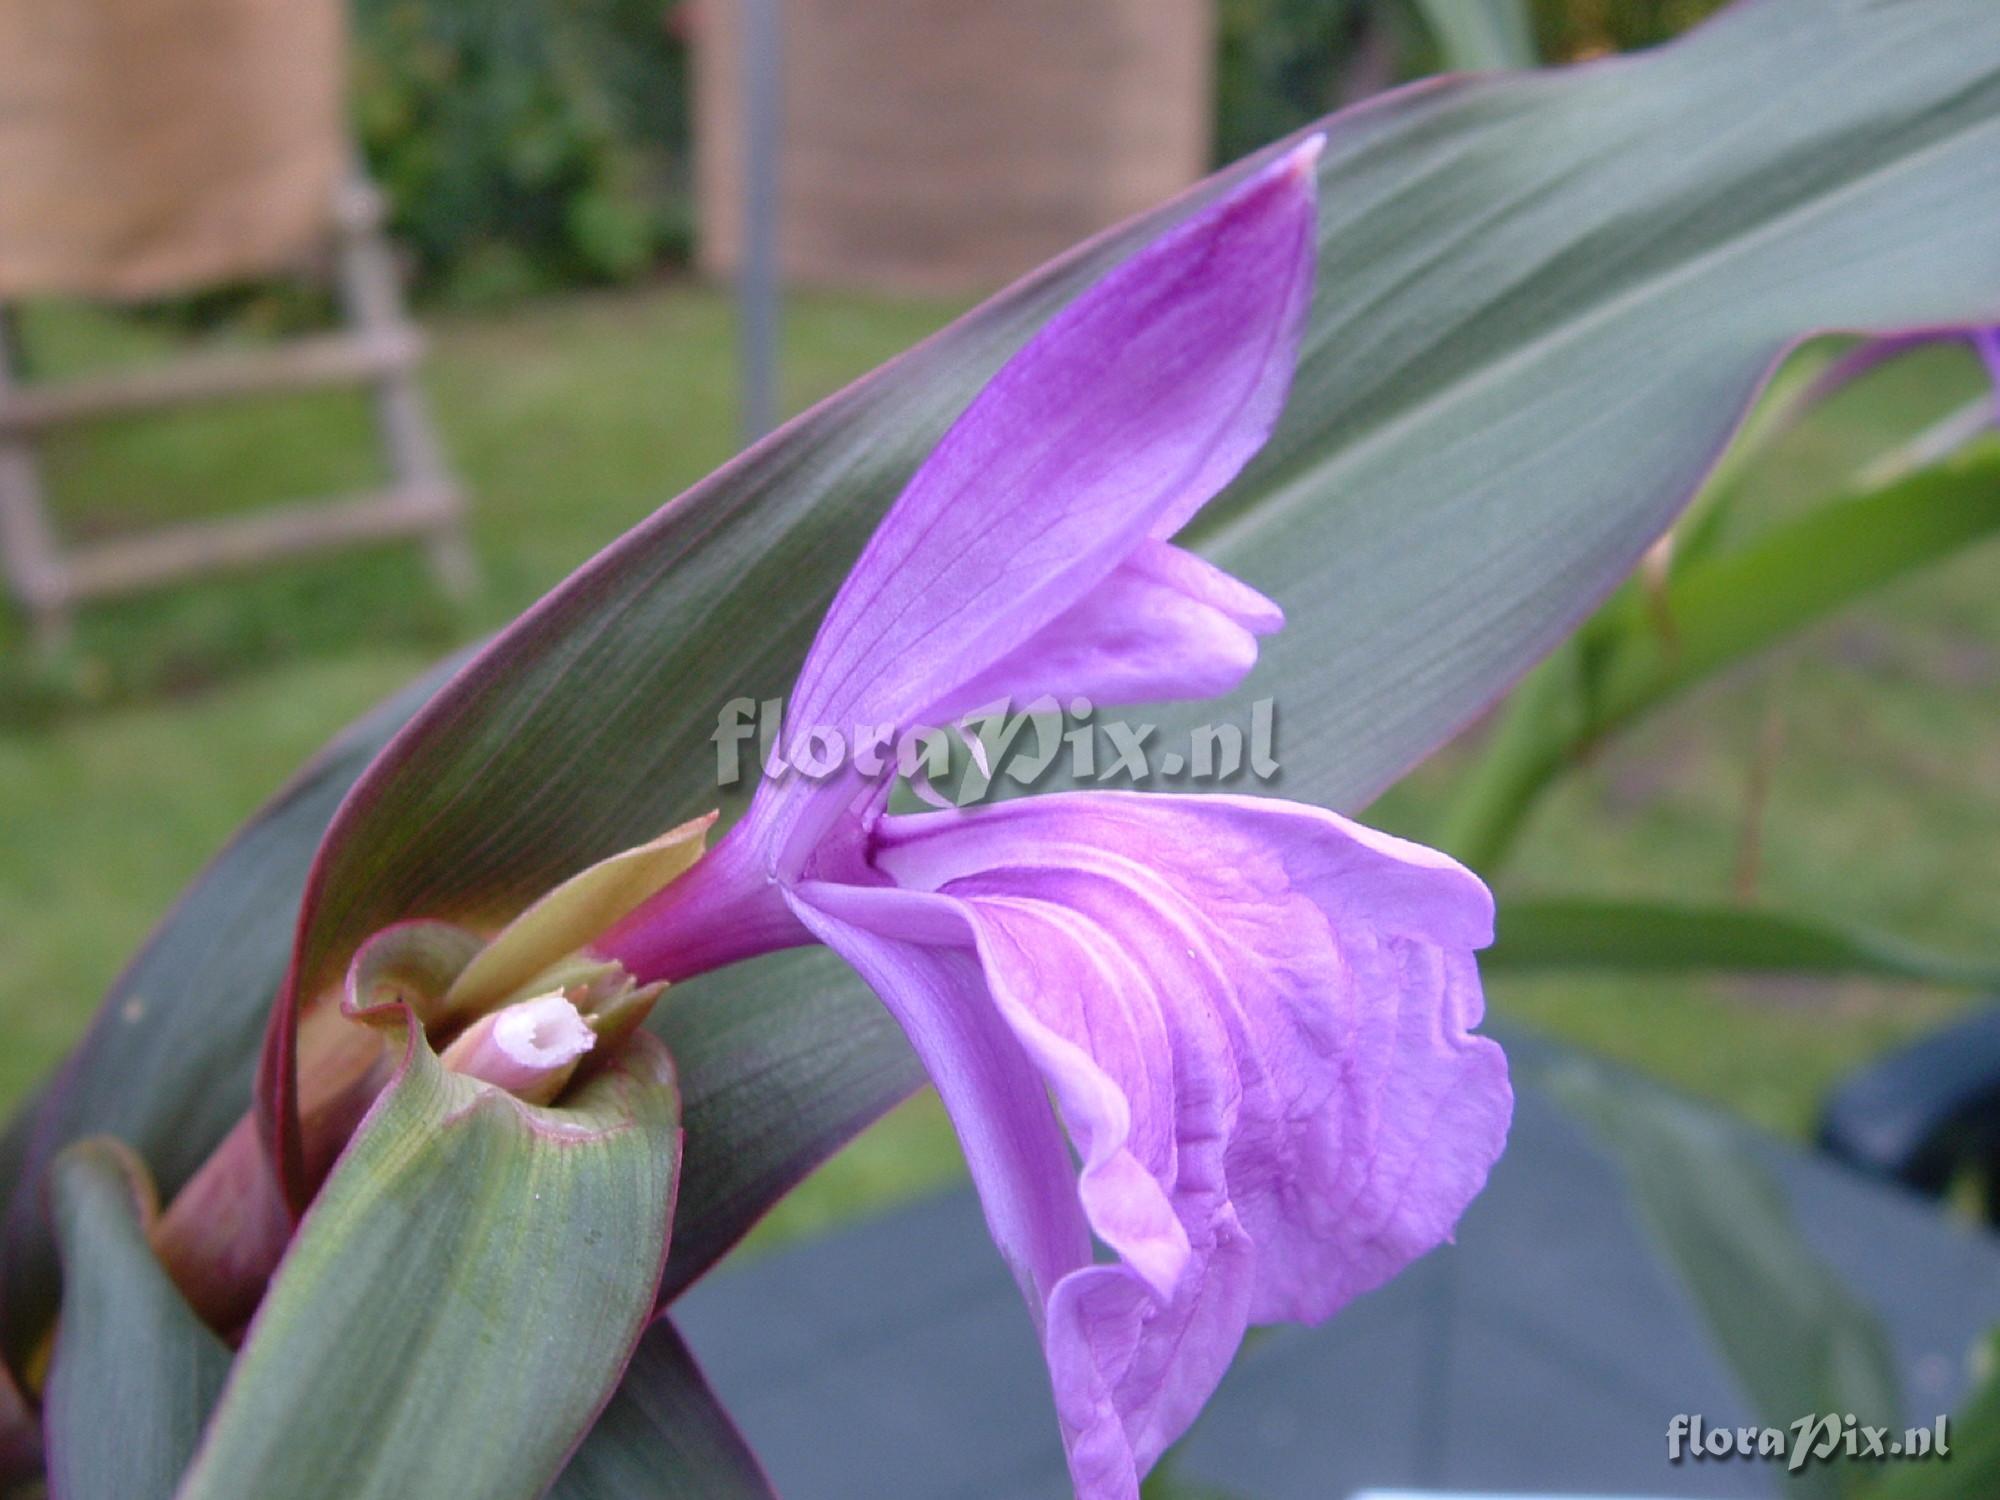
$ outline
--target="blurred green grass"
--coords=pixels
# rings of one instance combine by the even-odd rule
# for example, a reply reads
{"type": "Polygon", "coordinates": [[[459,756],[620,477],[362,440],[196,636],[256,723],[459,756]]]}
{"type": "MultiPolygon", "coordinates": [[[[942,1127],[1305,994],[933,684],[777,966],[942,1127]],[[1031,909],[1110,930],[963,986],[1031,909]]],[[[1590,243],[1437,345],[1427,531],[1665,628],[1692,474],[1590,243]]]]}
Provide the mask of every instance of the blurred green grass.
{"type": "MultiPolygon", "coordinates": [[[[483,589],[461,607],[440,599],[415,548],[393,546],[112,603],[88,611],[73,649],[52,664],[31,657],[16,620],[0,624],[0,1105],[15,1102],[73,1038],[116,969],[209,853],[319,742],[450,645],[494,626],[735,449],[733,330],[726,298],[694,286],[672,285],[437,322],[427,380],[453,458],[470,491],[483,589]]],[[[1986,552],[1928,572],[1667,710],[1571,776],[1533,820],[1500,894],[1514,890],[1726,899],[1741,855],[1750,769],[1763,743],[1779,744],[1757,841],[1760,897],[1975,952],[2000,948],[2000,598],[1986,552]]],[[[1803,1134],[1827,1085],[1861,1058],[1946,1018],[1966,997],[1900,986],[1518,977],[1494,984],[1494,1012],[1618,1057],[1786,1133],[1803,1134]]],[[[284,398],[100,428],[57,445],[49,463],[61,525],[72,535],[97,534],[366,483],[377,474],[359,398],[284,398]]],[[[1978,386],[1970,358],[1946,349],[1907,360],[1828,405],[1755,466],[1740,522],[1753,527],[1798,510],[1978,386]]],[[[782,1207],[759,1234],[779,1239],[954,1174],[957,1157],[935,1102],[921,1099],[887,1121],[782,1207]]],[[[950,315],[942,305],[811,295],[786,307],[787,405],[800,407],[901,349],[950,315]]],[[[147,357],[176,335],[158,326],[59,307],[37,310],[25,330],[39,372],[54,373],[147,357]]],[[[1409,780],[1379,811],[1393,825],[1417,826],[1471,749],[1460,744],[1409,780]]]]}

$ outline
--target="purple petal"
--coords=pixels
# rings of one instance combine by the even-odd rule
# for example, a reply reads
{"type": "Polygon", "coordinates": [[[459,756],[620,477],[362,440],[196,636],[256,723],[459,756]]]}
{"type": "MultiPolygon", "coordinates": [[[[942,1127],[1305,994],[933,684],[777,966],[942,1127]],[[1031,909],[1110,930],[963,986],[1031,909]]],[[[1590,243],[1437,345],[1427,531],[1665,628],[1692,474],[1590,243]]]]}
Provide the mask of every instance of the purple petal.
{"type": "Polygon", "coordinates": [[[1491,940],[1491,898],[1476,877],[1444,856],[1373,832],[1324,811],[1271,800],[1094,793],[1035,798],[964,812],[886,819],[879,831],[878,865],[900,884],[962,896],[977,912],[989,976],[1004,1007],[1022,1008],[1087,1054],[1132,1104],[1131,1148],[1172,1194],[1194,1130],[1219,1119],[1228,1131],[1226,1196],[1258,1250],[1251,1320],[1318,1321],[1446,1238],[1500,1150],[1511,1106],[1503,1056],[1490,1041],[1468,1034],[1482,1013],[1473,949],[1491,940]],[[1148,1028],[1135,987],[1072,991],[1083,963],[1111,973],[1111,949],[1142,965],[1174,1051],[1142,1062],[1125,1040],[1148,1028]],[[1050,924],[1036,949],[1004,953],[990,934],[1001,925],[1020,938],[1019,909],[1036,901],[1060,905],[1088,925],[1066,918],[1072,950],[1057,951],[1050,924]],[[1207,1108],[1224,1065],[1233,1069],[1240,1094],[1232,1121],[1207,1108]],[[1161,1152],[1161,1134],[1173,1135],[1179,1154],[1161,1152]]]}
{"type": "MultiPolygon", "coordinates": [[[[1077,951],[1059,934],[1064,912],[891,889],[808,884],[797,895],[799,918],[860,971],[897,1017],[928,1069],[958,1130],[994,1237],[1023,1288],[1044,1344],[1058,1414],[1078,1494],[1086,1500],[1134,1500],[1139,1476],[1192,1420],[1227,1368],[1245,1330],[1254,1266],[1251,1246],[1226,1202],[1222,1128],[1194,1123],[1185,1142],[1157,1135],[1141,1145],[1126,1138],[1137,1112],[1084,1054],[1010,1000],[999,974],[1034,956],[1009,953],[1010,937],[1043,947],[1058,966],[1077,951]],[[1052,1086],[1084,1156],[1081,1189],[1047,1097],[1052,1086]],[[1176,1204],[1136,1157],[1134,1147],[1155,1162],[1177,1156],[1176,1204]],[[1093,1265],[1085,1211],[1093,1228],[1125,1256],[1123,1264],[1093,1265]]],[[[1148,1035],[1101,1041],[1134,1079],[1145,1074],[1149,1048],[1170,1067],[1175,1044],[1156,1029],[1148,1035]]],[[[1227,1101],[1189,1081],[1178,1090],[1191,1117],[1227,1109],[1227,1101]]],[[[1143,983],[1141,966],[1113,948],[1095,955],[1123,973],[1108,982],[1143,983]]],[[[1223,1063],[1226,1051],[1194,1048],[1191,1057],[1223,1063]]],[[[1085,948],[1099,947],[1079,920],[1074,937],[1085,948]]],[[[1092,975],[1072,969],[1063,978],[1089,984],[1092,975]]],[[[1156,1025],[1162,1012],[1133,995],[1156,1025]]],[[[1173,1105],[1155,1099],[1146,1116],[1173,1105]]]]}
{"type": "MultiPolygon", "coordinates": [[[[1288,393],[1316,267],[1315,136],[1120,266],[1064,310],[1002,368],[935,448],[885,517],[825,616],[787,709],[783,753],[795,765],[810,731],[832,731],[850,745],[861,728],[941,723],[1002,696],[1082,693],[1105,703],[1206,696],[1231,689],[1255,662],[1255,638],[1283,623],[1275,604],[1166,540],[1233,477],[1268,438],[1288,393]]],[[[771,903],[752,889],[773,879],[840,878],[823,867],[857,857],[862,837],[887,796],[888,780],[866,781],[850,764],[828,780],[764,780],[740,829],[741,858],[723,870],[712,853],[684,882],[637,909],[598,948],[646,976],[686,957],[718,962],[723,950],[695,952],[683,931],[696,908],[752,900],[762,924],[771,903]]],[[[760,926],[735,957],[770,939],[760,926]]]]}
{"type": "Polygon", "coordinates": [[[1994,387],[1995,419],[2000,422],[2000,327],[1988,326],[1977,329],[1973,335],[1974,346],[1984,363],[1994,387]]]}
{"type": "Polygon", "coordinates": [[[741,822],[681,876],[641,904],[589,944],[593,954],[622,963],[639,983],[674,982],[757,955],[813,942],[815,936],[800,924],[768,870],[764,856],[741,822]]]}
{"type": "Polygon", "coordinates": [[[903,890],[812,884],[799,889],[800,919],[853,960],[893,1007],[939,1080],[970,1152],[989,1216],[1039,1309],[1056,1402],[1080,1495],[1131,1497],[1145,1468],[1185,1429],[1227,1367],[1248,1321],[1321,1319],[1446,1238],[1500,1150],[1512,1104],[1502,1055],[1470,1031],[1481,1009],[1472,949],[1491,939],[1492,902],[1478,879],[1448,859],[1313,809],[1267,801],[1109,793],[1042,797],[978,810],[883,819],[874,863],[903,890]],[[1034,1154],[1009,1141],[1047,1116],[1044,1088],[1054,1096],[1081,1161],[1074,1169],[1044,1140],[1034,1154]],[[1021,1246],[1075,1234],[1077,1208],[1117,1261],[1088,1266],[1068,1247],[1024,1257],[1021,1246]],[[979,965],[946,958],[974,943],[979,965]]]}
{"type": "Polygon", "coordinates": [[[1091,1262],[1090,1239],[1070,1181],[1071,1160],[1042,1085],[1016,1037],[1004,1025],[989,1000],[958,904],[935,896],[878,887],[807,886],[793,903],[800,919],[821,941],[841,954],[872,987],[901,1025],[937,1088],[956,1127],[994,1239],[1017,1277],[1041,1328],[1042,1309],[1064,1275],[1091,1262]]]}
{"type": "Polygon", "coordinates": [[[994,377],[934,450],[889,512],[831,606],[801,673],[792,704],[793,727],[905,724],[1050,624],[1105,579],[1148,537],[1169,537],[1235,475],[1270,435],[1288,392],[1315,268],[1314,140],[1276,162],[1118,268],[1062,312],[994,377]]]}
{"type": "Polygon", "coordinates": [[[1063,700],[1076,695],[1098,706],[1218,697],[1232,691],[1256,664],[1258,639],[1283,625],[1283,612],[1270,600],[1208,562],[1167,542],[1148,539],[1090,592],[1044,628],[933,709],[942,718],[1003,700],[1021,706],[1047,694],[1063,700]]]}
{"type": "Polygon", "coordinates": [[[1077,1272],[1062,1281],[1047,1311],[1046,1350],[1074,1485],[1080,1500],[1131,1500],[1139,1494],[1138,1482],[1164,1452],[1189,1427],[1226,1372],[1245,1331],[1255,1251],[1247,1234],[1226,1209],[1216,1222],[1214,1240],[1205,1248],[1201,1277],[1191,1278],[1174,1300],[1163,1302],[1126,1266],[1104,1265],[1077,1272]]]}

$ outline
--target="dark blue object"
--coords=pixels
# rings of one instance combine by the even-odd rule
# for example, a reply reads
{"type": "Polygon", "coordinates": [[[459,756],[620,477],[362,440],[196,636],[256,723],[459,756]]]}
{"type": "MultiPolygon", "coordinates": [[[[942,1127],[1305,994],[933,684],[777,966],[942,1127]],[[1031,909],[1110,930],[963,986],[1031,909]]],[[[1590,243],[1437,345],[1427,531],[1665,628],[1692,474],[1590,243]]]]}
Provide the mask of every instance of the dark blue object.
{"type": "Polygon", "coordinates": [[[1851,1075],[1828,1100],[1819,1126],[1819,1142],[1826,1151],[1859,1170],[1932,1197],[1940,1196],[1962,1174],[1970,1172],[1984,1185],[1986,1213],[2000,1220],[2000,1215],[2000,1049],[2000,1007],[1992,1007],[1888,1055],[1851,1075]]]}
{"type": "MultiPolygon", "coordinates": [[[[1669,1464],[1665,1436],[1675,1414],[1699,1413],[1709,1425],[1755,1421],[1682,1286],[1645,1236],[1621,1176],[1584,1129],[1534,1089],[1523,1086],[1508,1151],[1457,1239],[1318,1329],[1282,1329],[1254,1337],[1193,1432],[1177,1477],[1235,1500],[1338,1500],[1366,1487],[1747,1499],[1780,1493],[1781,1466],[1727,1462],[1669,1464]]],[[[741,1266],[726,1266],[683,1298],[675,1312],[713,1384],[788,1500],[1052,1500],[1068,1493],[1048,1388],[1028,1316],[968,1191],[957,1191],[741,1266]]],[[[1928,1203],[1744,1128],[1743,1143],[1782,1183],[1807,1242],[1880,1318],[1898,1359],[1911,1421],[1951,1410],[1966,1394],[1970,1351],[1983,1330],[2000,1322],[2000,1241],[1938,1215],[1928,1203]]],[[[1552,1049],[1509,1035],[1518,1080],[1535,1077],[1552,1049]]]]}

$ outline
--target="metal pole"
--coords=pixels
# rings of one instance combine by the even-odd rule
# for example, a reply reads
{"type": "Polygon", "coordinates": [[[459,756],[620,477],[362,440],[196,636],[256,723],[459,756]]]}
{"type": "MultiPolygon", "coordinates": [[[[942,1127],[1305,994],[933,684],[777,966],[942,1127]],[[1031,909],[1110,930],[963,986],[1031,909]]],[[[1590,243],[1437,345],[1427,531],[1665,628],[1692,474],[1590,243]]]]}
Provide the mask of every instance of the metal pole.
{"type": "Polygon", "coordinates": [[[782,91],[780,0],[741,0],[744,155],[744,231],[738,283],[740,361],[742,374],[741,421],[746,444],[760,438],[776,424],[779,299],[778,268],[778,189],[782,91]]]}

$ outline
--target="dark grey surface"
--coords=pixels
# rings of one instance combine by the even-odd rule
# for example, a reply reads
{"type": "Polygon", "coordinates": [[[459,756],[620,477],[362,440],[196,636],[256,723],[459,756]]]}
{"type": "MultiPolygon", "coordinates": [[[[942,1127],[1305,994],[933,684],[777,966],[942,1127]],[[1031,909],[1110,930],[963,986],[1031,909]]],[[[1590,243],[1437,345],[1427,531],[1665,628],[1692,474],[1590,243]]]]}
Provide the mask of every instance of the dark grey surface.
{"type": "MultiPolygon", "coordinates": [[[[1680,1286],[1644,1240],[1618,1175],[1578,1126],[1532,1088],[1523,1088],[1508,1151],[1457,1239],[1320,1328],[1255,1334],[1188,1442],[1181,1472],[1247,1500],[1338,1500],[1358,1488],[1409,1486],[1604,1495],[1754,1497],[1778,1492],[1775,1465],[1667,1463],[1664,1433],[1676,1412],[1731,1426],[1752,1421],[1680,1286]]],[[[1030,1500],[1066,1494],[1062,1458],[1032,1327],[968,1191],[957,1191],[740,1268],[724,1267],[677,1304],[680,1325],[787,1500],[1030,1500]]],[[[1902,1365],[1913,1420],[1949,1410],[1965,1389],[1967,1355],[1980,1331],[2000,1322],[2000,1242],[1942,1221],[1923,1203],[1877,1187],[1824,1160],[1763,1142],[1811,1243],[1886,1322],[1902,1365]]],[[[1544,1050],[1510,1040],[1518,1064],[1544,1050]]]]}

